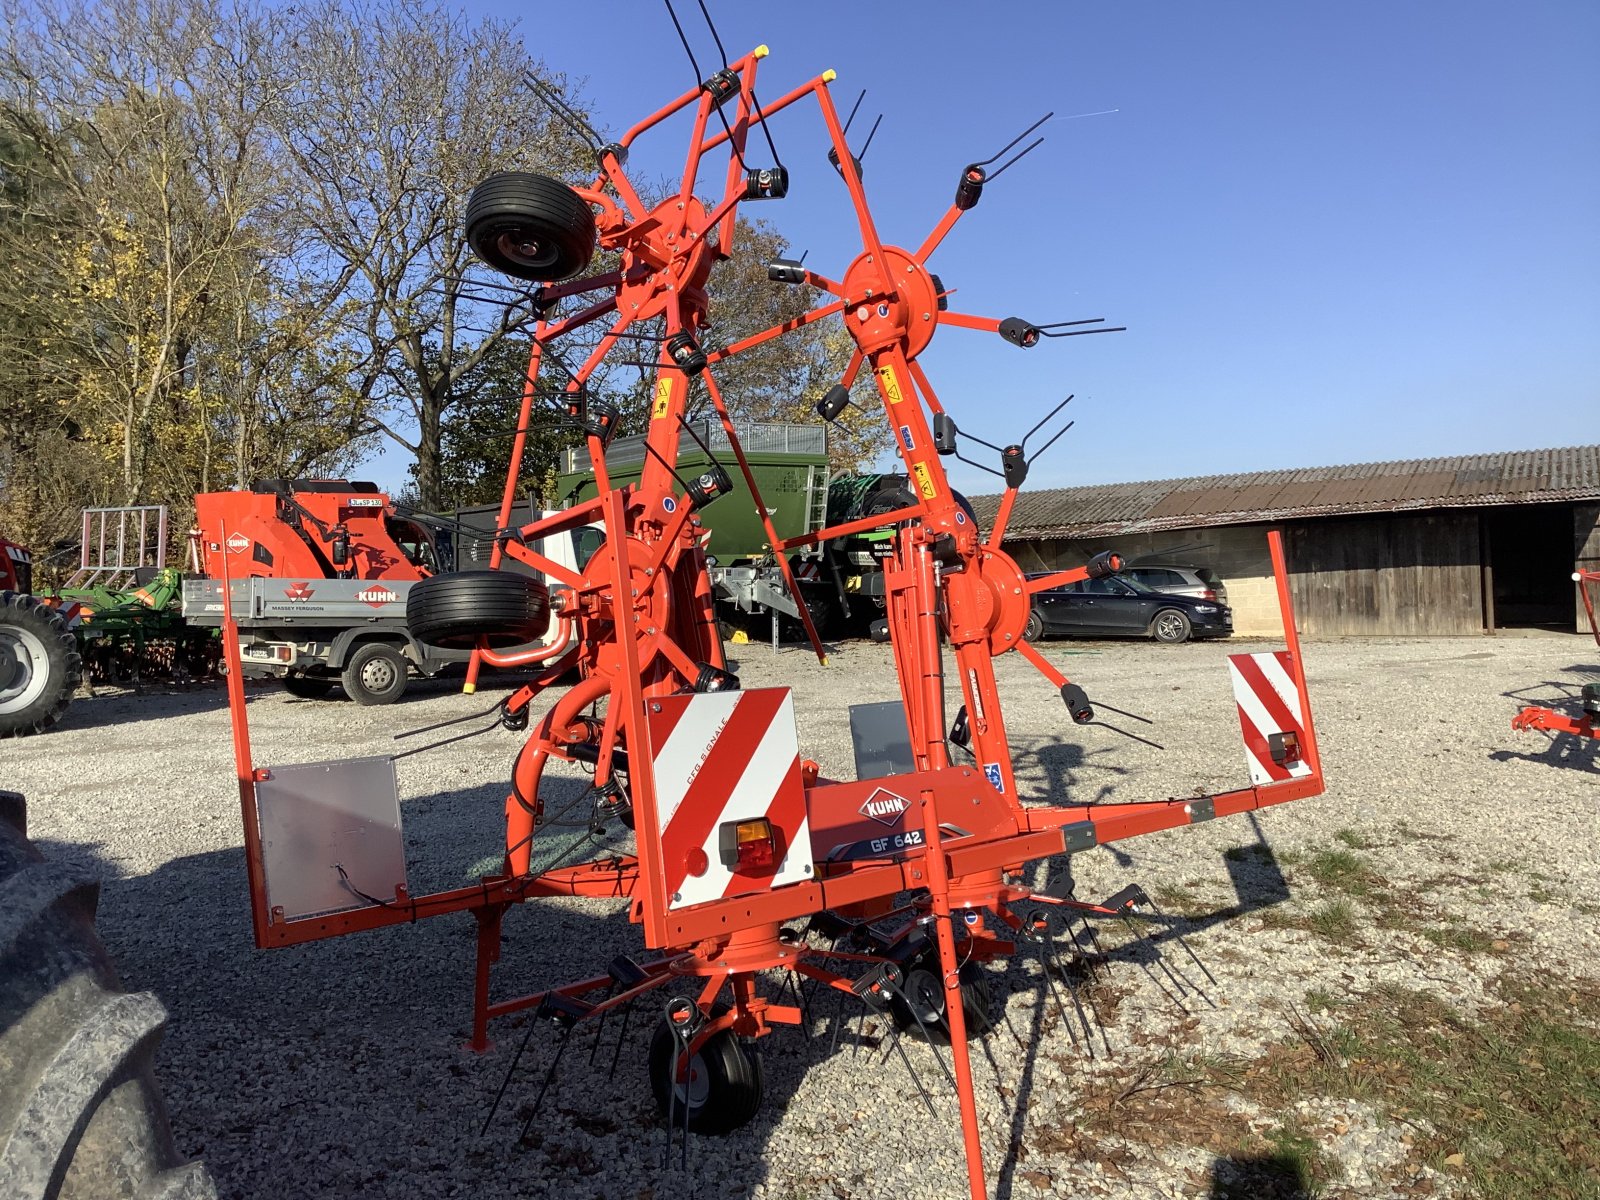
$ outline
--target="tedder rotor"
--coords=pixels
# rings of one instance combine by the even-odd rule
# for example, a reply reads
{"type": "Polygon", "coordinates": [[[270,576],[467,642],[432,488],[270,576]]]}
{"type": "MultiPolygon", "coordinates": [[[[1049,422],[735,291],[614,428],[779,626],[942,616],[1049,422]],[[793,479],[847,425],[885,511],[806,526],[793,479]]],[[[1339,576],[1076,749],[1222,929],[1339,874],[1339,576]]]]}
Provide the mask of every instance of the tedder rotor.
{"type": "MultiPolygon", "coordinates": [[[[668,994],[650,1050],[651,1084],[671,1132],[724,1133],[749,1121],[762,1100],[759,1062],[748,1044],[783,1024],[805,1024],[820,992],[949,1038],[973,1197],[987,1195],[966,1039],[987,1021],[978,964],[1033,947],[1056,990],[1055,942],[1077,955],[1094,935],[1088,918],[1120,918],[1151,903],[1136,885],[1096,904],[1026,886],[1025,863],[1321,793],[1323,785],[1280,541],[1270,538],[1288,650],[1229,658],[1251,766],[1251,785],[1214,795],[1124,803],[1080,803],[1019,788],[993,660],[1015,651],[1043,673],[1079,726],[1097,722],[1088,694],[1024,639],[1033,593],[1119,569],[1116,555],[1031,580],[1003,548],[1004,531],[1030,462],[1027,440],[995,449],[1007,488],[988,538],[950,485],[943,462],[964,438],[916,361],[942,324],[995,333],[1024,349],[1050,336],[1101,330],[952,313],[927,260],[1007,163],[988,169],[1019,143],[962,170],[953,206],[914,252],[881,240],[824,72],[763,106],[755,95],[760,46],[597,150],[598,176],[584,188],[517,171],[486,179],[467,205],[467,236],[483,262],[523,282],[539,314],[495,551],[539,570],[560,589],[511,572],[470,572],[419,582],[410,596],[413,629],[421,637],[476,645],[479,662],[541,670],[495,709],[497,724],[528,735],[512,766],[503,869],[467,888],[413,897],[406,889],[393,759],[255,768],[237,669],[229,674],[256,943],[274,947],[465,909],[479,922],[473,1044],[485,1048],[490,1018],[527,1009],[561,1040],[540,1089],[541,1100],[574,1029],[668,994]],[[767,527],[777,562],[806,543],[884,527],[894,530],[884,581],[900,704],[859,716],[856,779],[831,779],[800,749],[790,688],[743,689],[724,656],[701,548],[706,510],[733,489],[720,463],[687,480],[675,468],[693,386],[702,383],[760,513],[766,510],[715,377],[717,363],[803,325],[838,315],[857,349],[818,411],[834,420],[868,370],[910,481],[900,505],[787,543],[767,527]],[[837,281],[780,260],[769,277],[818,289],[828,300],[801,317],[719,349],[703,348],[715,264],[730,253],[739,203],[783,198],[788,171],[748,165],[750,131],[808,97],[817,103],[859,226],[861,248],[837,281]],[[647,954],[616,958],[603,973],[531,996],[492,1002],[489,982],[506,910],[540,896],[615,898],[641,928],[647,954]],[[548,409],[583,428],[598,482],[597,498],[520,528],[506,528],[528,424],[548,409]],[[644,470],[637,486],[612,488],[604,460],[621,414],[586,385],[617,344],[644,338],[658,345],[644,470]],[[544,773],[554,759],[593,768],[592,823],[631,826],[635,851],[536,870],[547,812],[544,773]],[[693,114],[689,151],[678,190],[647,207],[623,166],[635,138],[681,111],[693,114]],[[549,650],[508,650],[529,631],[500,625],[501,613],[530,611],[507,588],[537,596],[564,628],[549,650]],[[605,545],[576,571],[538,553],[538,540],[594,522],[604,527],[605,545]],[[553,388],[541,381],[559,339],[602,318],[610,322],[592,351],[553,388]],[[693,193],[704,160],[725,145],[729,157],[721,196],[705,201],[693,193]],[[610,269],[583,276],[597,247],[615,257],[610,269]],[[535,718],[533,700],[561,687],[553,704],[535,718]],[[961,702],[952,717],[946,696],[951,674],[961,702]]],[[[1170,983],[1184,992],[1184,969],[1164,965],[1170,983]]],[[[819,658],[823,650],[802,604],[802,620],[819,658]]],[[[237,632],[228,624],[227,651],[237,668],[237,632]]]]}

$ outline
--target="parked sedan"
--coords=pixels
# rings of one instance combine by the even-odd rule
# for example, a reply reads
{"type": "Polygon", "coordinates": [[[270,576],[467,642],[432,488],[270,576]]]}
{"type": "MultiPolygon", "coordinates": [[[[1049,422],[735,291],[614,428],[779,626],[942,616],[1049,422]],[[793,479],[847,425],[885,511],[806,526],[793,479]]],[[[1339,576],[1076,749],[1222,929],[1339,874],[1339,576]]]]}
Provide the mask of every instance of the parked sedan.
{"type": "Polygon", "coordinates": [[[1035,594],[1025,636],[1030,642],[1049,635],[1088,636],[1149,636],[1160,642],[1179,643],[1193,638],[1230,636],[1232,632],[1232,614],[1227,605],[1176,594],[1162,593],[1118,575],[1061,586],[1035,594]]]}

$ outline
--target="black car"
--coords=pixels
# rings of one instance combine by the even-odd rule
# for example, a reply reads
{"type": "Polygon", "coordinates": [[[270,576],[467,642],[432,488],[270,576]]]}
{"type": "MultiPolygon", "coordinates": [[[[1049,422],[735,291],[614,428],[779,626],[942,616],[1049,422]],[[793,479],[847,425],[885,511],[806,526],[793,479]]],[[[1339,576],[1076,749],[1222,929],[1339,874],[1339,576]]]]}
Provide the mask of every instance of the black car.
{"type": "MultiPolygon", "coordinates": [[[[1232,610],[1224,604],[1182,595],[1158,592],[1138,582],[1115,575],[1056,587],[1035,594],[1025,636],[1030,642],[1049,635],[1094,636],[1149,636],[1160,642],[1179,643],[1194,638],[1232,635],[1232,610]]],[[[1030,580],[1048,573],[1032,573],[1030,580]]]]}

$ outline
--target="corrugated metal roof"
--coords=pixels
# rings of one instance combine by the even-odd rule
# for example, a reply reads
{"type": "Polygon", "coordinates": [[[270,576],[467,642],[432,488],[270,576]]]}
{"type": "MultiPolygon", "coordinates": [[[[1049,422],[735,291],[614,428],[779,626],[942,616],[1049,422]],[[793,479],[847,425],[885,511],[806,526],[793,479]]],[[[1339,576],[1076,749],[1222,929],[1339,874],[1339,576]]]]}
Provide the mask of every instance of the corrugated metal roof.
{"type": "MultiPolygon", "coordinates": [[[[1021,492],[1009,525],[1007,537],[1084,537],[1324,516],[1437,508],[1600,499],[1600,446],[1593,445],[1447,458],[1356,464],[1021,492]]],[[[990,495],[971,497],[981,525],[990,527],[1001,497],[990,495]]]]}

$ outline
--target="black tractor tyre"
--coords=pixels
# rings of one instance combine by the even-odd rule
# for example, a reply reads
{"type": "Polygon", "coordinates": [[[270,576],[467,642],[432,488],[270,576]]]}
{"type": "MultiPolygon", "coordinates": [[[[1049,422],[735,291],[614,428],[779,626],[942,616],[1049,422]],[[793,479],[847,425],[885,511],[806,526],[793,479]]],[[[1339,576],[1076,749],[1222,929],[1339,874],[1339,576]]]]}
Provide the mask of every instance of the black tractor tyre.
{"type": "Polygon", "coordinates": [[[559,282],[581,273],[590,264],[595,248],[595,219],[593,210],[571,187],[557,180],[526,172],[499,172],[487,178],[472,191],[466,210],[466,238],[477,256],[494,269],[515,278],[539,282],[559,282]]]}
{"type": "Polygon", "coordinates": [[[152,1065],[168,1015],[153,993],[124,994],[93,925],[99,881],[86,868],[45,861],[26,837],[25,803],[17,793],[0,792],[0,1182],[7,1200],[101,1200],[106,1197],[136,1197],[145,1200],[215,1200],[216,1191],[202,1163],[184,1163],[175,1148],[152,1065]]]}
{"type": "Polygon", "coordinates": [[[1191,634],[1192,626],[1189,617],[1178,609],[1163,609],[1154,616],[1149,627],[1150,634],[1156,641],[1169,644],[1179,644],[1187,641],[1191,634]]]}
{"type": "Polygon", "coordinates": [[[362,706],[386,705],[399,699],[408,684],[408,663],[396,646],[381,642],[369,642],[357,646],[346,660],[339,682],[349,699],[362,706]]]}
{"type": "Polygon", "coordinates": [[[302,699],[323,699],[329,696],[336,682],[333,678],[300,674],[291,674],[283,678],[284,689],[292,696],[302,699]]]}
{"type": "Polygon", "coordinates": [[[57,723],[83,679],[83,664],[76,641],[61,615],[30,594],[3,590],[0,594],[0,738],[36,734],[57,723]]]}
{"type": "Polygon", "coordinates": [[[1042,618],[1036,610],[1031,610],[1023,632],[1023,639],[1029,642],[1036,642],[1042,639],[1044,635],[1044,626],[1042,618]]]}
{"type": "MultiPolygon", "coordinates": [[[[725,1135],[745,1126],[757,1115],[764,1096],[764,1073],[760,1051],[746,1045],[728,1029],[710,1037],[691,1061],[692,1076],[687,1086],[687,1127],[693,1132],[704,1135],[725,1135]]],[[[651,1091],[664,1121],[670,1117],[672,1129],[681,1129],[685,1120],[683,1091],[673,1097],[673,1056],[675,1037],[666,1018],[660,1020],[649,1046],[648,1062],[651,1091]]],[[[727,1008],[721,1003],[712,1012],[719,1017],[727,1008]]]]}
{"type": "MultiPolygon", "coordinates": [[[[901,1030],[924,1032],[936,1041],[948,1044],[951,1037],[942,983],[942,974],[937,953],[931,949],[906,965],[901,988],[903,995],[890,998],[890,1016],[901,1030]],[[915,1016],[911,1005],[917,1006],[915,1016]]],[[[988,975],[975,963],[968,962],[960,970],[960,991],[968,1041],[981,1038],[994,1028],[993,996],[988,975]]]]}
{"type": "Polygon", "coordinates": [[[515,572],[482,570],[440,574],[413,584],[407,599],[407,623],[413,635],[426,644],[448,646],[473,646],[481,636],[493,647],[516,646],[542,638],[550,626],[549,591],[543,582],[515,572]]]}

